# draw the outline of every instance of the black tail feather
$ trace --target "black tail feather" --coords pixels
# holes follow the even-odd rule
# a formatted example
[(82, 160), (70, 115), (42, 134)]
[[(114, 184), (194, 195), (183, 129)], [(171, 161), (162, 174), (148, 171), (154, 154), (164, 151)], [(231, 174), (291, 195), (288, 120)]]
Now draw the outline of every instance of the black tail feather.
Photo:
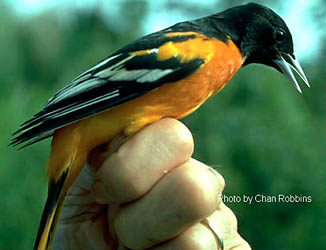
[[(63, 202), (63, 198), (64, 194), (62, 193), (64, 184), (68, 175), (69, 167), (61, 176), (57, 182), (52, 181), (49, 185), (48, 197), (47, 198), (41, 219), (36, 239), (34, 245), (34, 250), (43, 250), (48, 249), (53, 238), (54, 234), (55, 225), (60, 213), (61, 207), (61, 202)], [(46, 228), (50, 228), (48, 234), (44, 238), (43, 234), (46, 233)], [(46, 248), (42, 249), (39, 245), (44, 244)], [(54, 213), (53, 219), (51, 221), (51, 215)], [(41, 241), (45, 239), (46, 240), (45, 244)]]

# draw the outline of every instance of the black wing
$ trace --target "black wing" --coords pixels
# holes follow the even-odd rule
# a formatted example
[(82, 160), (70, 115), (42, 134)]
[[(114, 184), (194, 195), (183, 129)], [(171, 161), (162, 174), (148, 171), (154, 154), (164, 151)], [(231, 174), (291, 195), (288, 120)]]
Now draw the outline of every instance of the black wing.
[[(39, 113), (35, 114), (32, 118), (21, 125), (19, 130), (13, 134), (17, 136), (11, 141), (11, 145), (15, 146), (22, 143), (26, 143), (21, 148), (52, 136), (55, 130), (66, 125), (96, 114), (144, 94), (157, 88), (162, 84), (179, 80), (189, 75), (200, 68), (205, 61), (199, 58), (186, 62), (180, 62), (176, 56), (166, 60), (157, 60), (158, 48), (165, 43), (170, 41), (179, 42), (194, 38), (194, 35), (180, 35), (167, 38), (166, 34), (175, 30), (170, 28), (144, 37), (126, 46), (99, 63), (76, 78), (68, 85), (52, 97)], [(150, 50), (146, 54), (136, 53), (136, 51)]]

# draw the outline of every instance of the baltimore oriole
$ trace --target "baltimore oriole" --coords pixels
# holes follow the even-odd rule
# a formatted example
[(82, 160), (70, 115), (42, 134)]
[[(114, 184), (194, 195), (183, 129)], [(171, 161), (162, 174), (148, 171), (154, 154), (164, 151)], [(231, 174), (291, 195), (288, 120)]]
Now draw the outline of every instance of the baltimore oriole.
[(24, 143), (23, 147), (53, 136), (51, 154), (49, 158), (49, 190), (34, 248), (39, 250), (50, 249), (63, 202), (67, 191), (82, 169), (91, 150), (107, 142), (120, 133), (131, 136), (145, 126), (164, 117), (182, 118), (193, 112), (210, 97), (220, 91), (232, 78), (242, 66), (252, 63), (260, 63), (272, 67), (285, 74), (300, 92), (302, 92), (291, 70), (294, 69), (308, 87), (310, 85), (293, 53), (293, 44), (290, 32), (284, 21), (270, 9), (254, 3), (246, 5), (235, 7), (213, 15), (196, 20), (179, 23), (160, 31), (145, 36), (129, 44), (108, 57), (76, 78), (47, 102), (43, 109), (26, 122), (22, 124), (11, 144), (16, 145)]

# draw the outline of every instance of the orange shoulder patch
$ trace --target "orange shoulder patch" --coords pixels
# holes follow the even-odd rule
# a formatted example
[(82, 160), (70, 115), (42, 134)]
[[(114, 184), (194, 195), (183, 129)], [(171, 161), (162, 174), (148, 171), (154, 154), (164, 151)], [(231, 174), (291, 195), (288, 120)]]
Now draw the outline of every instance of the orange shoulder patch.
[(194, 59), (202, 59), (206, 62), (211, 59), (214, 53), (214, 39), (208, 37), (204, 35), (194, 32), (174, 32), (176, 33), (171, 33), (166, 36), (197, 35), (193, 38), (182, 42), (173, 42), (171, 41), (164, 44), (158, 48), (158, 60), (165, 60), (169, 59), (173, 57), (177, 57), (181, 62), (186, 62), (190, 61)]

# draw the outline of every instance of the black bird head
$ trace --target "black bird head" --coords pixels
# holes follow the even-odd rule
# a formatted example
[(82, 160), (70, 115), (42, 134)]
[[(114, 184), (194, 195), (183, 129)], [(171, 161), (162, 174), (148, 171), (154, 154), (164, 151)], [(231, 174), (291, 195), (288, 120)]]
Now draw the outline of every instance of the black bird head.
[(252, 63), (260, 63), (274, 68), (286, 75), (301, 94), (301, 90), (292, 71), (293, 70), (297, 73), (307, 86), (310, 87), (309, 83), (300, 65), (296, 59), (293, 52), (293, 41), (290, 31), (285, 23), (280, 16), (270, 9), (264, 6), (254, 3), (248, 3), (250, 4), (235, 7), (214, 15), (213, 16), (216, 23), (216, 28), (226, 35), (227, 33), (241, 50), (242, 55), (246, 58), (244, 65)]

